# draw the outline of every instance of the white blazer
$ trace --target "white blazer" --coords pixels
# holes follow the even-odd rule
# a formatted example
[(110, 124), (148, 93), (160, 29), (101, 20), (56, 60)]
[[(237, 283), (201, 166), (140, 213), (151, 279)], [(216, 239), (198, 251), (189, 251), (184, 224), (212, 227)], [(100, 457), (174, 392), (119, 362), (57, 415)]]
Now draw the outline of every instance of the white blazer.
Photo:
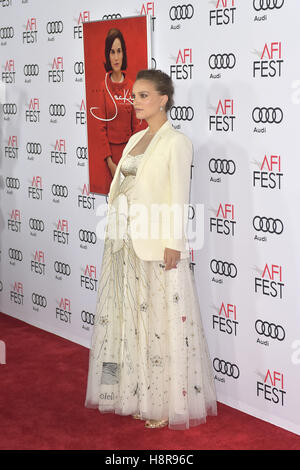
[[(171, 215), (171, 207), (180, 207), (183, 215), (180, 230), (180, 238), (172, 229), (167, 237), (159, 235), (153, 238), (150, 231), (145, 238), (132, 238), (133, 247), (138, 257), (144, 260), (163, 260), (165, 247), (181, 251), (181, 258), (189, 258), (189, 245), (185, 234), (187, 219), (187, 210), (189, 203), (191, 167), (193, 155), (193, 147), (190, 139), (175, 129), (167, 120), (154, 136), (141, 159), (135, 178), (134, 187), (131, 194), (131, 204), (142, 204), (147, 210), (147, 223), (150, 228), (151, 220), (160, 235), (162, 232), (162, 223), (168, 223), (166, 216)], [(124, 150), (115, 172), (110, 188), (108, 199), (108, 213), (124, 177), (120, 170), (123, 161), (137, 143), (148, 130), (148, 128), (133, 135), (129, 140)], [(163, 220), (159, 219), (159, 222), (154, 222), (151, 210), (154, 204), (163, 204), (165, 210)]]

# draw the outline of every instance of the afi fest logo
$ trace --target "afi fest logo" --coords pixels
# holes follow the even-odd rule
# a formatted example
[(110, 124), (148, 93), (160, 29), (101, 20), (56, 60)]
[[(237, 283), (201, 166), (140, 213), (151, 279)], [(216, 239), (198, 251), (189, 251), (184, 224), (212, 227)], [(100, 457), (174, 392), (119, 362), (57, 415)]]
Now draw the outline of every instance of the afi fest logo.
[(212, 26), (213, 24), (217, 26), (223, 25), (234, 24), (235, 20), (236, 4), (239, 0), (217, 0), (216, 3), (215, 9), (209, 11), (209, 25)]
[(80, 194), (78, 196), (78, 207), (83, 207), (81, 208), (86, 209), (90, 210), (90, 209), (94, 210), (95, 196), (91, 195), (90, 194), (87, 184), (84, 184)]
[(21, 217), (20, 210), (16, 209), (13, 209), (7, 222), (8, 230), (10, 230), (13, 232), (21, 232)]
[(59, 56), (55, 58), (54, 58), (52, 63), (51, 68), (48, 72), (48, 82), (56, 83), (60, 83), (64, 82), (64, 74), (63, 61), (63, 57)]
[(69, 220), (63, 219), (59, 219), (55, 229), (53, 231), (53, 241), (59, 243), (63, 245), (67, 244), (68, 245), (69, 238), (68, 221)]
[(218, 132), (226, 132), (230, 131), (233, 132), (234, 128), (233, 124), (236, 117), (233, 110), (234, 101), (229, 99), (224, 99), (224, 102), (220, 99), (218, 103), (217, 108), (215, 114), (209, 116), (209, 131), (214, 130)]
[(35, 250), (35, 252), (33, 258), (30, 263), (31, 265), (31, 271), (37, 274), (44, 275), (45, 275), (45, 265), (46, 267), (45, 260), (45, 255), (44, 251), (40, 250)]
[(66, 158), (67, 154), (66, 147), (66, 143), (65, 139), (56, 139), (56, 144), (55, 142), (54, 148), (55, 149), (50, 152), (50, 159), (51, 163), (59, 164), (61, 165), (65, 165), (66, 163)]
[(155, 21), (156, 19), (154, 11), (155, 6), (154, 2), (144, 2), (139, 13), (139, 15), (149, 15), (151, 19), (152, 26), (152, 30), (154, 33), (155, 27)]
[(286, 393), (284, 389), (284, 378), (283, 374), (274, 370), (272, 373), (269, 368), (264, 378), (263, 382), (257, 382), (257, 397), (260, 397), (265, 400), (270, 402), (284, 406), (284, 400)]
[(71, 310), (70, 299), (62, 297), (59, 302), (59, 306), (57, 307), (56, 308), (56, 319), (57, 319), (66, 323), (71, 323), (71, 314), (72, 314)]
[(40, 105), (39, 98), (32, 98), (29, 103), (28, 108), (29, 109), (25, 110), (25, 118), (26, 122), (37, 123), (35, 122), (40, 122)]
[(282, 299), (283, 288), (285, 284), (282, 281), (282, 266), (278, 265), (273, 265), (273, 263), (270, 267), (266, 264), (263, 271), (261, 277), (255, 277), (255, 293), (261, 292), (264, 295), (270, 296), (274, 298), (278, 298)]
[(277, 76), (281, 78), (282, 72), (282, 65), (284, 61), (282, 58), (282, 42), (273, 42), (269, 46), (266, 42), (262, 53), (255, 51), (253, 52), (260, 56), (260, 60), (254, 61), (253, 64), (253, 77), (256, 78), (257, 76), (262, 78), (266, 78), (270, 77), (273, 78)]
[(13, 136), (9, 136), (8, 143), (6, 147), (5, 145), (5, 157), (13, 159), (17, 159), (18, 157), (18, 149), (17, 136), (11, 135)]
[(43, 191), (42, 184), (42, 180), (41, 176), (33, 176), (33, 178), (31, 182), (31, 186), (28, 186), (28, 196), (29, 200), (30, 198), (36, 200), (42, 200), (42, 195)]
[(4, 72), (2, 72), (2, 82), (9, 84), (15, 83), (15, 74), (16, 76), (15, 68), (15, 64), (14, 59), (10, 59), (6, 61), (4, 69)]
[(16, 304), (23, 305), (23, 300), (24, 296), (23, 291), (23, 283), (15, 281), (13, 288), (10, 292), (10, 301), (15, 303)]
[(232, 304), (225, 305), (223, 301), (219, 310), (218, 315), (212, 315), (213, 325), (213, 329), (217, 329), (221, 332), (236, 336), (237, 336), (237, 327), (238, 323), (236, 320), (237, 316), (237, 312), (236, 305)]
[(25, 28), (26, 29), (22, 34), (23, 40), (23, 44), (30, 44), (37, 43), (37, 32), (38, 34), (37, 27), (37, 19), (35, 18), (29, 18), (27, 21)]
[(224, 208), (221, 202), (217, 211), (216, 217), (210, 217), (210, 232), (216, 231), (216, 233), (224, 235), (230, 235), (235, 236), (235, 224), (236, 224), (234, 212), (234, 204), (224, 204)]
[(194, 65), (192, 62), (192, 51), (191, 47), (186, 49), (179, 49), (176, 59), (176, 64), (170, 65), (170, 74), (171, 78), (175, 78), (177, 80), (181, 80), (192, 79), (192, 73)]
[(82, 39), (83, 37), (83, 30), (82, 23), (91, 21), (90, 20), (90, 11), (82, 11), (84, 12), (80, 12), (79, 17), (74, 21), (78, 24), (77, 25), (73, 27), (73, 39)]
[(268, 189), (276, 189), (280, 190), (282, 181), (281, 178), (283, 175), (281, 167), (281, 155), (273, 155), (267, 156), (266, 154), (262, 162), (262, 163), (256, 161), (254, 162), (259, 168), (259, 170), (253, 170), (253, 187), (258, 187)]
[(97, 284), (98, 282), (96, 274), (96, 266), (92, 265), (86, 265), (85, 269), (83, 274), (80, 275), (80, 286), (88, 290), (95, 291), (97, 290)]

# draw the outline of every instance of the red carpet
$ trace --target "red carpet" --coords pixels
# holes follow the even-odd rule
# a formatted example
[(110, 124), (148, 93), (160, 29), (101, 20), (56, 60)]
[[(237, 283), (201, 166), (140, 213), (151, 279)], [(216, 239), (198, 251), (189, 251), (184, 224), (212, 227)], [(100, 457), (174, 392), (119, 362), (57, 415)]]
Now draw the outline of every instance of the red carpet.
[(1, 388), (0, 399), (0, 450), (56, 449), (61, 450), (83, 449), (128, 450), (150, 449), (155, 450), (189, 450), (270, 449), (300, 449), (300, 437), (282, 429), (221, 404), (218, 405), (219, 416), (208, 418), (207, 423), (186, 431), (172, 431), (166, 428), (157, 430), (145, 429), (142, 422), (131, 418), (108, 414), (101, 414), (96, 410), (84, 408), (89, 349), (83, 347), (3, 314), (0, 314), (0, 339), (6, 342), (6, 365), (0, 365)]

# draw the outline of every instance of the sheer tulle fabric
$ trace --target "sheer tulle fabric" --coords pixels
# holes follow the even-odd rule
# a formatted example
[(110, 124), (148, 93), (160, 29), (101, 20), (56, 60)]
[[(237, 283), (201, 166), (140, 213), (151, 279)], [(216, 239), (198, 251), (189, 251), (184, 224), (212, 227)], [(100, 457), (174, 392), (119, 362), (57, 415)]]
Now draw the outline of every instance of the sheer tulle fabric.
[[(123, 415), (140, 414), (142, 418), (155, 420), (168, 419), (170, 429), (184, 429), (204, 423), (207, 415), (217, 415), (217, 409), (214, 382), (209, 354), (201, 320), (198, 298), (193, 273), (190, 268), (188, 259), (180, 260), (176, 269), (165, 271), (163, 261), (145, 261), (138, 258), (135, 253), (130, 236), (130, 221), (128, 220), (123, 240), (118, 245), (107, 236), (105, 240), (101, 271), (98, 288), (94, 327), (90, 353), (88, 379), (85, 406), (89, 408), (98, 408), (100, 412), (111, 412)], [(133, 167), (132, 175), (124, 165), (125, 178), (120, 186), (119, 197), (126, 197), (129, 204), (139, 158), (129, 160), (129, 167)]]

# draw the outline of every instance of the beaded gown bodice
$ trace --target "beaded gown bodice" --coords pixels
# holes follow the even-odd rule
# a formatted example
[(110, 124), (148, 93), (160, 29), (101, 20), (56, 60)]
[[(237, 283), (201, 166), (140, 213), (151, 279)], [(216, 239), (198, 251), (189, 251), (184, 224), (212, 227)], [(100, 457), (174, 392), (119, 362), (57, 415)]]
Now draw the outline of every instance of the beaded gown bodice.
[(142, 158), (144, 154), (140, 154), (140, 155), (133, 156), (131, 155), (127, 155), (127, 156), (122, 163), (121, 167), (121, 171), (124, 176), (136, 176), (137, 170)]

